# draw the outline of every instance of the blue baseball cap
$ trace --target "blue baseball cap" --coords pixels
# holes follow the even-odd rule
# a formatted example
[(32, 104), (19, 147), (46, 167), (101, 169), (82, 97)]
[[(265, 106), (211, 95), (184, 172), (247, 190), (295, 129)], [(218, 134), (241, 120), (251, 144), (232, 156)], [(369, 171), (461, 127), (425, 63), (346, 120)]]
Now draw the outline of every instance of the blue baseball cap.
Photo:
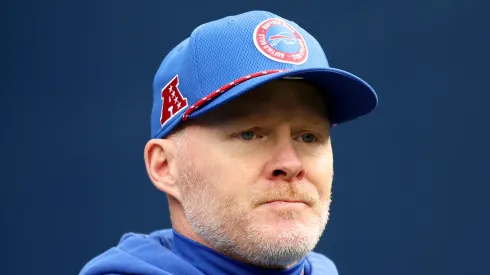
[(163, 138), (182, 122), (199, 116), (261, 85), (277, 79), (288, 78), (299, 78), (316, 86), (325, 95), (328, 108), (328, 114), (331, 124), (335, 125), (352, 120), (370, 113), (377, 106), (378, 98), (372, 87), (363, 80), (349, 72), (330, 67), (326, 56), (319, 42), (305, 30), (293, 22), (267, 11), (252, 11), (223, 18), (203, 24), (194, 29), (188, 38), (184, 40), (169, 52), (157, 70), (153, 84), (153, 106), (151, 114), (151, 138)]

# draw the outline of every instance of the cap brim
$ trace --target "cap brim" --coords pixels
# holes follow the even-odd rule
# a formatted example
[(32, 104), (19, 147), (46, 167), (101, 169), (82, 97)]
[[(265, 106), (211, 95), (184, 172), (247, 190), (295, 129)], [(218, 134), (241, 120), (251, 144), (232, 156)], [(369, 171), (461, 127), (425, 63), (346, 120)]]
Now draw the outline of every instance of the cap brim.
[(189, 115), (189, 118), (197, 117), (208, 111), (228, 102), (251, 90), (268, 82), (286, 77), (300, 77), (305, 81), (315, 86), (324, 93), (326, 98), (329, 118), (332, 124), (338, 124), (352, 120), (366, 115), (375, 109), (378, 102), (378, 98), (376, 93), (372, 87), (360, 78), (348, 72), (339, 69), (331, 68), (310, 68), (304, 69), (291, 70), (257, 77), (248, 80), (230, 89)]

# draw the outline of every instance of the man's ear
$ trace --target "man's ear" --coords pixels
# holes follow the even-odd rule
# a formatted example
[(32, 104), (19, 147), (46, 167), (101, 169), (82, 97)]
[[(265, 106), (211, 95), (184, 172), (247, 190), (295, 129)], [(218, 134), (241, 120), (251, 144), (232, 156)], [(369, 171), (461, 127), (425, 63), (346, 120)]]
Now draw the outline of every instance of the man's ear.
[(177, 200), (182, 203), (182, 192), (177, 183), (178, 174), (177, 173), (178, 170), (176, 165), (176, 147), (173, 141), (166, 139), (153, 139), (148, 141), (144, 150), (144, 158), (147, 172), (150, 179), (156, 188), (175, 198)]

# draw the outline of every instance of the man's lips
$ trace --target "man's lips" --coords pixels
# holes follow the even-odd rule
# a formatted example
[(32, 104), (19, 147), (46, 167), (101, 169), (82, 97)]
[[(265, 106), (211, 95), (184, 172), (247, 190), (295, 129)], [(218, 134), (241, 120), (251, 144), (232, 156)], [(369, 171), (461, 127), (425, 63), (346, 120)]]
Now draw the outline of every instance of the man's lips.
[(272, 200), (264, 203), (264, 205), (273, 206), (308, 206), (308, 203), (304, 201), (298, 200)]
[(301, 200), (293, 200), (281, 199), (278, 199), (274, 200), (267, 201), (264, 203), (273, 203), (277, 202), (290, 203), (305, 203), (306, 205), (306, 202)]

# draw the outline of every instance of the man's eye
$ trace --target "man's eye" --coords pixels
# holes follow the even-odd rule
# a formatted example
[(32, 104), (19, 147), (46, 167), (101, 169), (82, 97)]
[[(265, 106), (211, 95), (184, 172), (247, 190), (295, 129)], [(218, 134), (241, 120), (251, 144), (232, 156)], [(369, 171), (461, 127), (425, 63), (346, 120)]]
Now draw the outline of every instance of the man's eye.
[(257, 134), (253, 131), (244, 131), (239, 134), (239, 137), (244, 140), (252, 140), (256, 135)]
[(313, 143), (317, 141), (317, 139), (315, 135), (310, 133), (305, 133), (301, 135), (301, 138), (303, 142), (308, 143)]

